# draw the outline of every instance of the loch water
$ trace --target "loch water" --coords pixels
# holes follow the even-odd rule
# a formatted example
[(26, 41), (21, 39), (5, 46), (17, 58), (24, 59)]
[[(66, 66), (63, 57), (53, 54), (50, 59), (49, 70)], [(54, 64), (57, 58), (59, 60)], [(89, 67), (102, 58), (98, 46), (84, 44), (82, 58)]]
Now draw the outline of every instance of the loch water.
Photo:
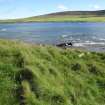
[(72, 42), (74, 47), (81, 47), (95, 51), (105, 51), (105, 23), (101, 22), (102, 23), (96, 22), (98, 23), (86, 22), (82, 22), (84, 23), (78, 22), (58, 22), (40, 23), (36, 23), (32, 22), (34, 23), (22, 23), (4, 24), (0, 24), (0, 38), (2, 39), (6, 39), (19, 40), (31, 43), (40, 44), (52, 44), (54, 45), (65, 42)]

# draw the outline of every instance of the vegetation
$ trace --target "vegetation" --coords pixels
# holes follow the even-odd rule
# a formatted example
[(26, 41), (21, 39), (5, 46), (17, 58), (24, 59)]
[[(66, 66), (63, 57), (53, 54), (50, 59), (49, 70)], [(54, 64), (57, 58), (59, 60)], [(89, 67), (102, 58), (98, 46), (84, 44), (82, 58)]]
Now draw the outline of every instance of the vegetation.
[(17, 19), (11, 20), (12, 19), (8, 20), (1, 20), (0, 23), (14, 23), (21, 22), (19, 23), (24, 22), (105, 22), (105, 17), (89, 17), (75, 16), (57, 16), (55, 17), (33, 17), (21, 19)]
[(8, 23), (23, 22), (105, 22), (105, 10), (100, 10), (102, 11), (68, 11), (55, 13), (44, 15), (32, 17), (20, 19), (13, 19), (5, 20), (1, 20), (0, 23)]
[(74, 49), (61, 49), (56, 47), (48, 46), (42, 46), (32, 45), (21, 42), (12, 41), (0, 40), (0, 105), (105, 105), (105, 53), (88, 52)]

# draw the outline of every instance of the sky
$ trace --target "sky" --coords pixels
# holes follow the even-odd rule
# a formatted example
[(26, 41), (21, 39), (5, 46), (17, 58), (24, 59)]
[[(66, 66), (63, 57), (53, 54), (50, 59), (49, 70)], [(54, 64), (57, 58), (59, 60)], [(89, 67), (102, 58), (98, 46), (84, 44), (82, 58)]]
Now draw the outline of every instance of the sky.
[(45, 14), (56, 12), (64, 11), (68, 11), (83, 10), (81, 11), (88, 10), (101, 10), (105, 9), (105, 0), (0, 0), (0, 19), (5, 19), (22, 18), (27, 17), (40, 15)]

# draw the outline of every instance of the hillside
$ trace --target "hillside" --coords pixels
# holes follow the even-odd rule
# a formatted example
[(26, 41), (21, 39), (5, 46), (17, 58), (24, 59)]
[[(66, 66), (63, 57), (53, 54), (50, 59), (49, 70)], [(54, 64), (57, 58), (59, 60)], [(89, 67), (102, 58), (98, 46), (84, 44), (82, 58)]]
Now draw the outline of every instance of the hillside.
[(67, 15), (72, 16), (105, 16), (105, 10), (101, 10), (97, 11), (70, 11), (58, 12), (44, 15), (40, 15), (43, 17), (46, 16), (44, 17), (51, 16), (69, 16)]
[(56, 47), (50, 46), (40, 46), (28, 44), (21, 42), (10, 41), (4, 40), (0, 40), (0, 105), (105, 105), (105, 53), (87, 52), (74, 49), (61, 49)]
[(31, 17), (27, 18), (19, 19), (2, 20), (0, 21), (1, 23), (14, 22), (105, 22), (105, 10), (102, 10), (98, 11), (70, 11), (60, 12), (54, 13), (43, 15)]

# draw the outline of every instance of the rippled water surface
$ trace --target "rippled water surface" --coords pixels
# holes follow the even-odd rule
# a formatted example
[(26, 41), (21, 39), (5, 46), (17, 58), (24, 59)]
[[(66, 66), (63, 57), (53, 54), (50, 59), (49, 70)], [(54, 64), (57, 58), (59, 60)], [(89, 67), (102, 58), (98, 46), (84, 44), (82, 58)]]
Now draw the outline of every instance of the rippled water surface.
[(68, 42), (71, 41), (75, 47), (84, 47), (92, 49), (105, 50), (105, 23), (75, 23), (67, 22), (69, 23), (63, 22), (65, 23), (24, 23), (6, 24), (0, 24), (0, 38), (5, 39), (15, 39), (24, 41), (34, 43), (51, 44), (55, 44), (64, 42)]

